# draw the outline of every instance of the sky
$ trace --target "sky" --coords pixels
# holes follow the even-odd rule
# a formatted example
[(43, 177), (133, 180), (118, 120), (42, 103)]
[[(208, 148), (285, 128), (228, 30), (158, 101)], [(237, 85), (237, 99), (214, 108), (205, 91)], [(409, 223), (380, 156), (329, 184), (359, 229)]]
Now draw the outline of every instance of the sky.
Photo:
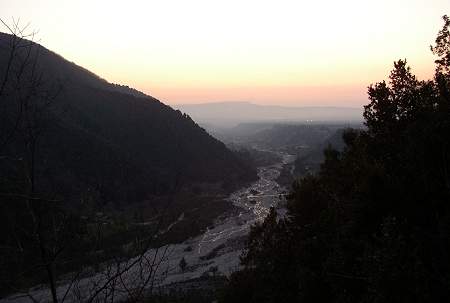
[(69, 60), (90, 70), (111, 82), (129, 85), (155, 97), (168, 104), (245, 101), (261, 104), (272, 104), (296, 106), (345, 106), (358, 107), (367, 103), (367, 85), (386, 79), (395, 60), (406, 58), (420, 80), (432, 77), (434, 58), (429, 48), (443, 24), (441, 16), (450, 13), (450, 0), (318, 0), (314, 1), (260, 0), (159, 0), (130, 0), (124, 1), (104, 0), (0, 0), (0, 19), (10, 23), (13, 18), (20, 19), (20, 23), (39, 31), (37, 36), (41, 44)]

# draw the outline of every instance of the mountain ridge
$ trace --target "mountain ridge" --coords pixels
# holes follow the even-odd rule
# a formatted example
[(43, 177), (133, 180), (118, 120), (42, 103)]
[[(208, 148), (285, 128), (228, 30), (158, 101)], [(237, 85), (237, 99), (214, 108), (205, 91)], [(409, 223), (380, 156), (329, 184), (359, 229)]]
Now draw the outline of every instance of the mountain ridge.
[(248, 102), (216, 102), (214, 103), (184, 104), (173, 105), (173, 107), (178, 109), (188, 114), (199, 122), (220, 127), (232, 127), (241, 123), (258, 122), (329, 122), (347, 122), (351, 123), (358, 122), (362, 122), (362, 108), (344, 107), (316, 106), (303, 106), (299, 107), (272, 105), (261, 105)]
[[(41, 139), (39, 153), (43, 164), (37, 166), (44, 188), (59, 187), (59, 193), (63, 195), (72, 187), (77, 194), (95, 191), (106, 200), (144, 199), (150, 194), (164, 194), (172, 191), (181, 184), (188, 187), (197, 183), (206, 183), (217, 184), (222, 188), (233, 188), (256, 177), (254, 170), (244, 163), (221, 142), (214, 138), (192, 120), (189, 116), (171, 108), (157, 99), (127, 86), (111, 83), (90, 71), (37, 44), (33, 44), (32, 51), (39, 55), (38, 66), (44, 76), (43, 81), (45, 89), (60, 88), (50, 110), (46, 114), (48, 130)], [(0, 32), (0, 71), (6, 70), (8, 45), (13, 37)], [(10, 105), (9, 118), (16, 117), (15, 105), (17, 101), (14, 85), (10, 83), (5, 98), (6, 103)], [(25, 153), (25, 148), (20, 146), (20, 140), (16, 140), (9, 148), (9, 152), (18, 152)], [(12, 71), (16, 71), (18, 62), (13, 62)], [(21, 52), (16, 59), (20, 61)], [(96, 153), (89, 153), (90, 149)]]

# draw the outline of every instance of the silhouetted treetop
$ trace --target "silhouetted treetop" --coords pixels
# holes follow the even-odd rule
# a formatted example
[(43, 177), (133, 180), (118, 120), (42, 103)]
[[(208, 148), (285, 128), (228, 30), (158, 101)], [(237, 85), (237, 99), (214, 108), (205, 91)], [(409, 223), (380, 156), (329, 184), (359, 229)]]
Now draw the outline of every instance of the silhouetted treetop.
[(435, 46), (431, 46), (431, 49), (434, 54), (440, 58), (435, 61), (436, 65), (436, 72), (439, 74), (443, 74), (449, 76), (450, 74), (450, 30), (449, 32), (450, 26), (450, 19), (446, 14), (443, 17), (444, 22), (444, 26), (439, 32), (435, 42)]
[(436, 62), (436, 74), (433, 80), (419, 81), (412, 73), (405, 60), (396, 61), (388, 82), (384, 81), (368, 86), (369, 104), (364, 107), (366, 130), (345, 132), (343, 138), (346, 145), (341, 152), (327, 147), (324, 152), (325, 158), (317, 174), (306, 176), (294, 183), (288, 202), (288, 216), (279, 220), (272, 212), (263, 223), (253, 228), (242, 261), (243, 269), (233, 274), (222, 301), (229, 302), (435, 302), (447, 300), (450, 296), (450, 174), (450, 112), (449, 85), (450, 55), (449, 18), (444, 15), (444, 27), (439, 33), (432, 51), (440, 58)]

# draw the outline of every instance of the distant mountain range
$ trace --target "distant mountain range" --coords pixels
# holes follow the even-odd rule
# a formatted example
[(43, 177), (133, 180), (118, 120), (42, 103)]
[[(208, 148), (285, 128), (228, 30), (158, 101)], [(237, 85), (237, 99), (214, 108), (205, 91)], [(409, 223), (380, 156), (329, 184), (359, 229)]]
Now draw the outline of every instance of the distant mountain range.
[[(103, 201), (134, 201), (144, 199), (150, 195), (163, 194), (173, 191), (175, 187), (196, 184), (210, 184), (229, 189), (256, 178), (256, 171), (241, 160), (221, 142), (211, 136), (187, 115), (175, 110), (152, 97), (129, 87), (110, 83), (87, 70), (36, 44), (33, 53), (39, 49), (38, 65), (46, 86), (50, 87), (57, 82), (62, 89), (45, 113), (45, 129), (39, 139), (36, 160), (39, 188), (67, 198), (77, 199), (85, 194)], [(13, 157), (26, 159), (27, 148), (23, 133), (17, 132), (8, 146), (2, 146), (0, 164), (0, 190), (9, 191), (20, 190), (21, 168), (5, 160)], [(17, 105), (19, 93), (12, 77), (1, 99), (2, 111), (2, 132), (14, 127), (13, 123), (19, 114)], [(3, 79), (8, 64), (9, 48), (12, 36), (0, 32), (0, 78)], [(16, 72), (20, 67), (15, 60), (9, 71)], [(26, 56), (25, 48), (18, 53), (18, 58)], [(25, 87), (30, 83), (21, 83)]]
[(173, 107), (183, 112), (188, 114), (195, 120), (200, 123), (218, 127), (232, 127), (241, 123), (254, 122), (293, 122), (324, 123), (357, 123), (363, 120), (362, 114), (363, 108), (335, 107), (291, 107), (268, 105), (259, 105), (247, 102), (222, 102), (220, 103), (186, 104), (173, 105)]

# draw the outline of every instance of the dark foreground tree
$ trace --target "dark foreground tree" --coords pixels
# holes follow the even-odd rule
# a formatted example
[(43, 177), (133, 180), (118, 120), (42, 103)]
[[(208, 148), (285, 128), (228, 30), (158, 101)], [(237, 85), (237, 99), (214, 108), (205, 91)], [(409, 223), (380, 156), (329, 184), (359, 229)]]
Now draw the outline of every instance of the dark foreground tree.
[(325, 160), (317, 174), (307, 176), (294, 184), (288, 207), (288, 218), (278, 220), (274, 214), (268, 216), (262, 225), (254, 227), (242, 260), (243, 269), (232, 275), (229, 285), (222, 298), (224, 302), (440, 302), (450, 298), (450, 65), (450, 19), (445, 15), (443, 28), (439, 33), (432, 51), (437, 57), (435, 79), (427, 81), (418, 81), (404, 60), (396, 61), (388, 82), (380, 82), (368, 88), (369, 102), (364, 111), (367, 129), (363, 131), (348, 131), (343, 135), (346, 146), (343, 152), (325, 150)]
[[(50, 150), (59, 149), (54, 145), (49, 145), (60, 122), (56, 117), (63, 117), (59, 95), (63, 90), (60, 81), (51, 77), (45, 67), (45, 49), (34, 41), (35, 32), (28, 33), (27, 26), (22, 26), (15, 19), (10, 26), (0, 18), (0, 22), (9, 32), (9, 36), (0, 32), (0, 54), (7, 54), (0, 57), (0, 298), (16, 292), (33, 302), (93, 302), (123, 300), (140, 301), (147, 292), (152, 293), (156, 279), (162, 277), (161, 264), (166, 261), (167, 246), (161, 245), (157, 249), (150, 251), (164, 219), (165, 210), (157, 214), (154, 226), (146, 229), (134, 229), (134, 242), (123, 243), (119, 233), (115, 234), (115, 243), (107, 238), (112, 238), (105, 229), (105, 219), (101, 216), (88, 222), (87, 216), (93, 195), (80, 195), (81, 204), (64, 198), (71, 195), (59, 190), (51, 169), (52, 165), (62, 164), (51, 157)], [(47, 286), (43, 294), (34, 294), (30, 287), (39, 284)], [(93, 274), (94, 270), (102, 274), (100, 279)], [(172, 190), (175, 194), (179, 189), (177, 183)]]

